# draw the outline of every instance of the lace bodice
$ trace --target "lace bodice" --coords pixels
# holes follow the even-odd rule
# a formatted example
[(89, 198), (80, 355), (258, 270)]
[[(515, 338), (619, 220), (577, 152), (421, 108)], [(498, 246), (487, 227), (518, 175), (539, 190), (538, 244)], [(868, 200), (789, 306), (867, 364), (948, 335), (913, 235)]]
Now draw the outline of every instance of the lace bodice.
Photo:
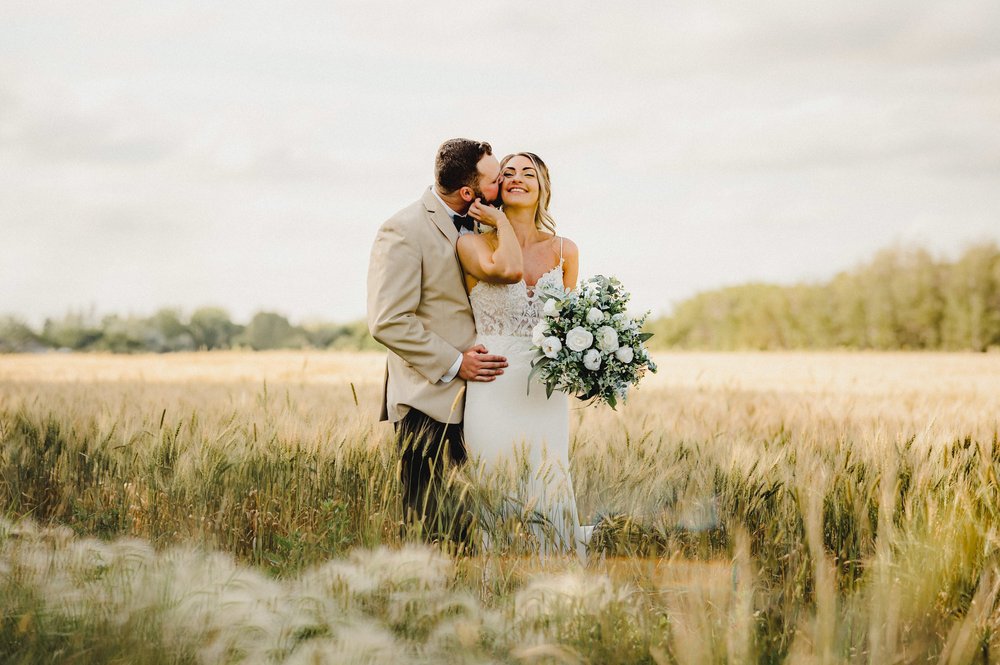
[(561, 288), (563, 284), (562, 258), (560, 263), (540, 277), (534, 287), (528, 287), (524, 281), (512, 284), (494, 284), (480, 281), (471, 290), (469, 295), (478, 335), (530, 336), (533, 328), (541, 318), (544, 302), (541, 295), (547, 286)]

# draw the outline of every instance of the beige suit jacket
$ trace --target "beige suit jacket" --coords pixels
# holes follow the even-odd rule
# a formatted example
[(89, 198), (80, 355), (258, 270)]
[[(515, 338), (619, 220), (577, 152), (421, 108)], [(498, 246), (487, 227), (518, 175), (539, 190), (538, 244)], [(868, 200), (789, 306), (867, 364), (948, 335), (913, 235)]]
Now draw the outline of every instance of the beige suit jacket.
[(367, 289), (368, 326), (372, 336), (389, 349), (383, 392), (381, 419), (397, 422), (413, 407), (440, 422), (455, 423), (463, 421), (465, 382), (457, 377), (446, 383), (440, 382), (462, 352), (474, 344), (476, 335), (473, 316), (456, 250), (458, 235), (449, 212), (429, 188), (420, 200), (398, 212), (380, 227), (373, 244), (369, 266)]

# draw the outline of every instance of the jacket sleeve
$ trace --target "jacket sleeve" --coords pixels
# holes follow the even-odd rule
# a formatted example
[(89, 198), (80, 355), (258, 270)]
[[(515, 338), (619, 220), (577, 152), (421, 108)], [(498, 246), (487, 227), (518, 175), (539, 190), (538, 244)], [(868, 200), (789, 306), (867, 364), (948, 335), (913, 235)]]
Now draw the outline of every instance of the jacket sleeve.
[(422, 260), (416, 241), (406, 237), (397, 221), (390, 220), (379, 229), (372, 248), (367, 281), (367, 309), (369, 330), (374, 338), (408, 363), (430, 383), (436, 383), (447, 373), (462, 352), (428, 329), (416, 315), (421, 300)]

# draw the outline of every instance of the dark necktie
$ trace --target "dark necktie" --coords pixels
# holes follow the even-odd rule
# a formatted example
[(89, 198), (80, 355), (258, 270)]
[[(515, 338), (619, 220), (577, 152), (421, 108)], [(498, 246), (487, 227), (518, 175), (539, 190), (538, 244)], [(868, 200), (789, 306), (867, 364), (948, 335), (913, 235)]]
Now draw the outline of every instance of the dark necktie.
[(474, 231), (474, 220), (466, 215), (459, 215), (457, 214), (453, 216), (453, 221), (457, 230), (460, 231), (464, 227), (470, 231)]

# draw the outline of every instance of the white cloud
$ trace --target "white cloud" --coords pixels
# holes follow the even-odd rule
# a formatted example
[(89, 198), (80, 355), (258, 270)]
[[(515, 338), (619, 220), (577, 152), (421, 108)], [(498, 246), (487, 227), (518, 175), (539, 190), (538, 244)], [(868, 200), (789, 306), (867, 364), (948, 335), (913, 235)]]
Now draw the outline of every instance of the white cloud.
[(438, 1), (415, 5), (400, 0), (276, 5), (272, 3), (8, 3), (0, 35), (0, 282), (15, 287), (0, 294), (0, 309), (36, 318), (94, 302), (101, 310), (150, 311), (162, 305), (222, 304), (241, 317), (263, 306), (299, 317), (352, 318), (363, 314), (365, 265), (370, 241), (380, 220), (415, 199), (430, 180), (433, 151), (443, 138), (462, 135), (490, 140), (499, 152), (530, 148), (546, 158), (554, 174), (554, 211), (564, 231), (582, 246), (584, 271), (618, 272), (635, 292), (637, 306), (658, 309), (699, 289), (752, 279), (792, 280), (833, 274), (898, 239), (916, 238), (941, 251), (953, 251), (970, 239), (1000, 236), (994, 213), (1000, 204), (1000, 7), (992, 2), (801, 3), (779, 0), (757, 3), (633, 3), (589, 6), (561, 0), (525, 8)]

